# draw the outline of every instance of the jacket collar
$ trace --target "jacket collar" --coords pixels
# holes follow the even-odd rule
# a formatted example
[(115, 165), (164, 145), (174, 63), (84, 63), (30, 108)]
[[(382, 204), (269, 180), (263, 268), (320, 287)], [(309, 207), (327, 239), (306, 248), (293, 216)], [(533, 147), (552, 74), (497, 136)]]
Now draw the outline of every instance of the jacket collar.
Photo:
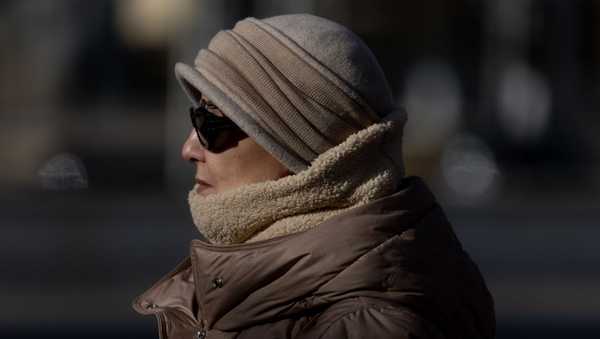
[(327, 220), (317, 227), (310, 230), (258, 242), (235, 245), (213, 245), (197, 240), (192, 240), (189, 257), (134, 302), (134, 308), (142, 314), (155, 313), (165, 309), (176, 310), (187, 317), (191, 323), (202, 321), (206, 325), (224, 330), (234, 330), (274, 318), (285, 317), (346, 298), (355, 295), (357, 291), (379, 293), (394, 271), (393, 258), (387, 258), (381, 250), (387, 243), (401, 239), (409, 234), (410, 229), (436, 206), (434, 198), (420, 178), (408, 177), (403, 179), (397, 192)]

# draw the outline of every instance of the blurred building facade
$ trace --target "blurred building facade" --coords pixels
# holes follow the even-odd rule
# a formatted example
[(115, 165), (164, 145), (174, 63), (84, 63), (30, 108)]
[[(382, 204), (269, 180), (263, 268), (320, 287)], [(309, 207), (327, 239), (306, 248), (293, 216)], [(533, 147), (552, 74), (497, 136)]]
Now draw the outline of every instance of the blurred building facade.
[(599, 335), (600, 302), (595, 296), (600, 278), (600, 254), (593, 242), (600, 228), (600, 2), (592, 0), (427, 0), (416, 2), (387, 1), (297, 0), (271, 1), (169, 0), (37, 1), (3, 1), (0, 5), (0, 34), (5, 47), (0, 54), (0, 224), (4, 236), (0, 246), (0, 297), (11, 306), (0, 312), (0, 329), (24, 338), (46, 330), (47, 336), (79, 336), (85, 328), (99, 324), (113, 325), (97, 335), (126, 336), (153, 335), (152, 319), (139, 319), (128, 307), (129, 300), (186, 254), (187, 241), (196, 236), (184, 199), (193, 182), (193, 168), (180, 159), (180, 146), (189, 132), (188, 103), (172, 76), (175, 61), (189, 62), (219, 29), (229, 28), (240, 18), (306, 12), (324, 16), (348, 26), (366, 41), (382, 64), (397, 100), (409, 113), (404, 150), (409, 174), (424, 176), (445, 207), (465, 246), (480, 266), (498, 303), (499, 338), (553, 338), (575, 330), (582, 339)]

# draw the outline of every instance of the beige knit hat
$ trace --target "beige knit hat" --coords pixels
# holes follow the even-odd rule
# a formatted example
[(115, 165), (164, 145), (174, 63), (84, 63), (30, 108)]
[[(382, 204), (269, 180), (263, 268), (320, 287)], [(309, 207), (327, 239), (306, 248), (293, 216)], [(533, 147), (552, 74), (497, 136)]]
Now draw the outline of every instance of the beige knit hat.
[(320, 154), (344, 141), (348, 136), (377, 122), (396, 109), (385, 77), (378, 63), (370, 50), (356, 35), (346, 28), (329, 20), (308, 14), (295, 14), (278, 16), (261, 20), (250, 18), (239, 21), (232, 30), (221, 31), (212, 39), (207, 49), (200, 50), (193, 67), (178, 62), (175, 67), (176, 77), (191, 100), (196, 104), (202, 94), (212, 101), (235, 123), (290, 170), (297, 173), (310, 166), (311, 161)]

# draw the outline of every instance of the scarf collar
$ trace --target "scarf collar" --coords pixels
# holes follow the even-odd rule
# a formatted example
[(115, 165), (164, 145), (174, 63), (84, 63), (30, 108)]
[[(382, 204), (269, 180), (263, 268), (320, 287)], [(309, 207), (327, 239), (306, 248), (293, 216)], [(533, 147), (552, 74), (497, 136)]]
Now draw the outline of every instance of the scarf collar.
[(401, 138), (403, 121), (391, 120), (374, 124), (351, 135), (343, 142), (319, 155), (312, 163), (310, 167), (296, 174), (274, 180), (246, 185), (225, 192), (204, 196), (197, 194), (195, 187), (189, 192), (188, 199), (194, 222), (198, 229), (211, 243), (223, 245), (256, 241), (308, 230), (329, 218), (382, 197), (393, 193), (404, 174), (401, 159)]

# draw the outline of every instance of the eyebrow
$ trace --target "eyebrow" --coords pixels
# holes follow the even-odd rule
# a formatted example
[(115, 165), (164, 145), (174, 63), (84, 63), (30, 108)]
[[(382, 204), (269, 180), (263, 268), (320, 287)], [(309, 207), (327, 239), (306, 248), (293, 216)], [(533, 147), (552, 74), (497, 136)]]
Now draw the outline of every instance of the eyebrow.
[(205, 104), (208, 109), (215, 110), (218, 112), (210, 112), (218, 116), (225, 117), (227, 117), (226, 116), (218, 106), (211, 101), (206, 99), (201, 99), (200, 102)]

